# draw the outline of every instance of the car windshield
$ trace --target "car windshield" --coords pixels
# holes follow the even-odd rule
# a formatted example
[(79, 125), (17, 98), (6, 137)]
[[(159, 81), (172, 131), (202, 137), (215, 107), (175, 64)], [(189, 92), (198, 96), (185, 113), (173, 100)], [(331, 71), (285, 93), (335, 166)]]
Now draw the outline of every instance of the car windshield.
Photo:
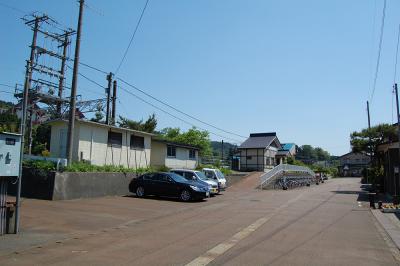
[(187, 180), (182, 176), (175, 173), (168, 173), (168, 174), (174, 181), (179, 182), (187, 182)]
[(221, 171), (220, 170), (216, 170), (216, 172), (218, 179), (224, 179), (225, 177)]
[(202, 180), (206, 180), (210, 178), (207, 178), (207, 177), (203, 172), (199, 171), (195, 171), (196, 175)]

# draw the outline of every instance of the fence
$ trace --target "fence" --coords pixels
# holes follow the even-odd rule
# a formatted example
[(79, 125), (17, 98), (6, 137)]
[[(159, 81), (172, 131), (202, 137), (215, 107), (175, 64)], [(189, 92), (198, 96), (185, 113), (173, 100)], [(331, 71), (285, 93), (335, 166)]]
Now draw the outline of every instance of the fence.
[(260, 186), (261, 190), (264, 187), (275, 177), (283, 175), (286, 173), (297, 174), (295, 173), (308, 175), (313, 177), (316, 175), (315, 174), (312, 170), (307, 167), (292, 165), (284, 164), (280, 164), (272, 169), (272, 170), (264, 174), (260, 177)]

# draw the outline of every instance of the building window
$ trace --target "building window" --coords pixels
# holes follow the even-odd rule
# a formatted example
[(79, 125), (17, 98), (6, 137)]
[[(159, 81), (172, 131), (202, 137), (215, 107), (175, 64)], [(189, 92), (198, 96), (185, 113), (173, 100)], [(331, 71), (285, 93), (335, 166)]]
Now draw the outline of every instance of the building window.
[(144, 137), (139, 136), (131, 135), (130, 144), (130, 148), (133, 149), (144, 149), (145, 145), (144, 147)]
[(196, 157), (196, 151), (194, 149), (190, 149), (189, 152), (189, 159), (195, 159)]
[(252, 160), (252, 156), (246, 156), (246, 160)]
[(109, 131), (108, 134), (108, 146), (115, 147), (121, 147), (122, 145), (122, 133), (113, 132)]
[(167, 156), (170, 157), (176, 157), (176, 147), (172, 146), (167, 146)]

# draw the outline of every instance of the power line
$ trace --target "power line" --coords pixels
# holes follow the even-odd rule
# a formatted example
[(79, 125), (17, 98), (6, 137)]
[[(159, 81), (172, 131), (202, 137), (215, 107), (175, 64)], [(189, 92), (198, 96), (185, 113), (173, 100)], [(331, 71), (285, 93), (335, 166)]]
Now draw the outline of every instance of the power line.
[(398, 55), (399, 49), (400, 33), (400, 25), (399, 23), (398, 29), (397, 40), (395, 61), (394, 70), (394, 76), (393, 83), (395, 83), (397, 75), (397, 71)]
[[(109, 73), (100, 69), (87, 64), (82, 62), (79, 62), (79, 64), (89, 68), (93, 70), (95, 70), (102, 73), (108, 75), (106, 74), (110, 74)], [(72, 59), (71, 61), (73, 61)]]
[(237, 134), (233, 132), (228, 131), (201, 120), (176, 108), (165, 102), (149, 94), (135, 86), (127, 82), (120, 78), (116, 78), (119, 80), (130, 87), (142, 93), (156, 101), (186, 116), (203, 124), (213, 128), (231, 135), (234, 135), (238, 137), (247, 138), (247, 137)]
[[(80, 72), (78, 74), (87, 80), (96, 85), (104, 89), (105, 87), (92, 79), (86, 76)], [(72, 70), (73, 68), (68, 65), (66, 66)]]
[(26, 14), (26, 12), (20, 9), (7, 4), (1, 3), (0, 1), (0, 6), (2, 6), (6, 8), (10, 9), (23, 14)]
[(15, 89), (15, 86), (10, 85), (6, 84), (0, 83), (0, 86), (3, 86)]
[(133, 93), (129, 90), (126, 89), (121, 86), (118, 87), (121, 89), (132, 96), (133, 96), (143, 102), (163, 112), (180, 121), (192, 126), (208, 132), (219, 137), (237, 142), (238, 143), (242, 142), (241, 141), (223, 136), (219, 134), (205, 129), (197, 126), (194, 124), (175, 115), (169, 112), (162, 108), (157, 106), (152, 103)]
[(378, 51), (377, 61), (375, 71), (373, 86), (372, 95), (371, 93), (370, 101), (372, 101), (375, 92), (376, 86), (379, 71), (381, 52), (382, 48), (383, 36), (385, 22), (386, 10), (386, 5), (387, 1), (385, 0), (384, 0), (384, 4), (383, 7), (381, 24), (380, 33), (380, 37)]
[[(398, 54), (399, 49), (400, 33), (400, 25), (399, 23), (397, 37), (396, 53), (395, 57), (394, 72), (393, 84), (397, 83), (396, 82), (397, 72)], [(395, 92), (393, 88), (392, 93), (392, 125), (394, 122), (394, 94)]]
[(15, 94), (12, 92), (0, 90), (1, 94), (2, 93)]
[(148, 5), (149, 0), (146, 0), (146, 2), (141, 14), (137, 23), (134, 31), (132, 35), (129, 43), (119, 64), (115, 72), (115, 76), (117, 74), (125, 59), (130, 47), (138, 29), (144, 14), (146, 9)]

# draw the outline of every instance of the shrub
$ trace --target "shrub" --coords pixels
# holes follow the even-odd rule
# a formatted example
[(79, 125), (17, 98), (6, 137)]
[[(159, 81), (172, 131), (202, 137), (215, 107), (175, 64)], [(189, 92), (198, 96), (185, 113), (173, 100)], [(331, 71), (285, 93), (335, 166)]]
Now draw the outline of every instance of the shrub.
[(23, 161), (23, 166), (26, 167), (42, 170), (47, 171), (55, 171), (56, 169), (56, 163), (51, 161), (30, 160), (29, 160), (25, 161)]

